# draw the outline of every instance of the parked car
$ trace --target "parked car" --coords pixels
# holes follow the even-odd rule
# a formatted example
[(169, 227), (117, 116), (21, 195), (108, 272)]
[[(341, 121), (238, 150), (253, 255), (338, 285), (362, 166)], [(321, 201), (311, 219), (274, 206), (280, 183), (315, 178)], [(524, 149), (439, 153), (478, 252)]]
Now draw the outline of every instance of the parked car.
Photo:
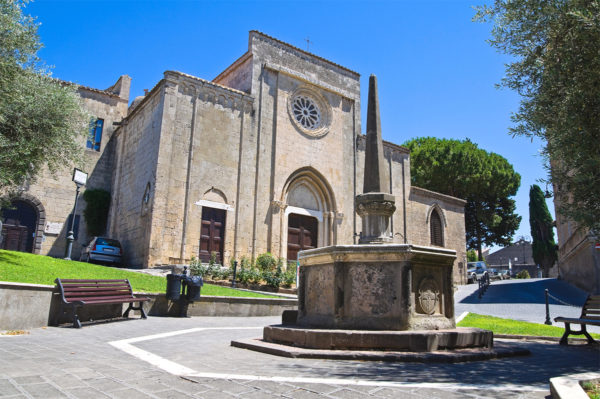
[(93, 263), (108, 264), (120, 266), (122, 265), (122, 258), (123, 252), (121, 244), (118, 240), (105, 237), (93, 237), (89, 244), (83, 248), (80, 258), (80, 261)]
[(467, 283), (473, 283), (478, 280), (479, 280), (485, 276), (489, 275), (489, 273), (485, 262), (481, 261), (475, 262), (467, 262)]

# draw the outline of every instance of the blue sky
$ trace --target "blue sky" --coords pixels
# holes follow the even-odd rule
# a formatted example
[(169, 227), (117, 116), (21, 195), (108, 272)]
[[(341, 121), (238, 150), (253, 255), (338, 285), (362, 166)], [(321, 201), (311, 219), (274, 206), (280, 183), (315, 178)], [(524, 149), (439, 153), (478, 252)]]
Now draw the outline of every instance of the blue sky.
[[(539, 152), (541, 142), (520, 137), (512, 138), (507, 132), (511, 125), (510, 114), (518, 109), (519, 98), (515, 93), (493, 87), (502, 79), (507, 58), (493, 50), (486, 42), (490, 33), (490, 25), (471, 22), (474, 11), (472, 6), (486, 2), (452, 0), (426, 1), (243, 1), (69, 1), (37, 0), (26, 7), (25, 12), (37, 17), (41, 25), (39, 32), (44, 46), (39, 55), (53, 68), (53, 75), (58, 78), (101, 89), (111, 86), (121, 74), (132, 76), (131, 98), (143, 94), (143, 89), (151, 89), (161, 78), (164, 70), (176, 70), (211, 80), (247, 50), (248, 30), (258, 30), (305, 50), (309, 39), (309, 51), (361, 73), (363, 132), (365, 128), (366, 102), (369, 75), (375, 73), (378, 78), (383, 139), (399, 144), (414, 137), (425, 136), (461, 139), (469, 138), (485, 150), (495, 152), (505, 157), (522, 177), (521, 186), (516, 197), (517, 211), (523, 218), (515, 237), (530, 236), (528, 216), (528, 188), (546, 175)], [(552, 202), (548, 201), (549, 210), (554, 214)]]

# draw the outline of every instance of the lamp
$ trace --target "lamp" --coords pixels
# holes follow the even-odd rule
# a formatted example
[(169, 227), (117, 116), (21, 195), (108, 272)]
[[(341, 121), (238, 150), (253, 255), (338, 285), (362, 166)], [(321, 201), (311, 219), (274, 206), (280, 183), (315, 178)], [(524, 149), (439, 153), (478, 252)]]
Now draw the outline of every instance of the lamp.
[(81, 187), (86, 185), (87, 181), (88, 174), (76, 168), (74, 168), (72, 180), (76, 185), (76, 193), (71, 222), (69, 228), (66, 239), (67, 243), (66, 254), (64, 260), (71, 260), (71, 255), (74, 238), (74, 231), (75, 215), (77, 207), (78, 198)]

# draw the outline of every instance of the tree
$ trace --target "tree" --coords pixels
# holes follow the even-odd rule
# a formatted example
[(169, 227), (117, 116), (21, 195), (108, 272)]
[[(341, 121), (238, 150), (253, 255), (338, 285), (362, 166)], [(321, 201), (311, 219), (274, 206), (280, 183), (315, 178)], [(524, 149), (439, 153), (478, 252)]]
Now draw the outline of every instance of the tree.
[(522, 98), (519, 109), (512, 116), (515, 126), (510, 129), (510, 134), (530, 137), (536, 136), (545, 140), (544, 153), (549, 176), (559, 200), (557, 211), (587, 228), (600, 230), (600, 58), (598, 54), (600, 43), (600, 0), (496, 0), (492, 6), (478, 7), (474, 20), (493, 23), (491, 45), (514, 60), (506, 66), (506, 75), (499, 85), (517, 91)]
[(37, 52), (41, 47), (37, 33), (37, 25), (32, 17), (23, 15), (22, 9), (26, 4), (26, 0), (0, 0), (0, 196), (6, 196), (34, 181), (37, 174), (46, 166), (54, 173), (58, 168), (82, 162), (83, 156), (83, 137), (88, 131), (89, 118), (82, 107), (74, 86), (52, 79), (48, 69), (37, 56)]
[(471, 249), (467, 251), (467, 262), (474, 262), (478, 260), (478, 256), (476, 251)]
[(536, 185), (531, 185), (529, 195), (530, 199), (529, 206), (530, 224), (532, 239), (532, 249), (534, 261), (542, 268), (544, 277), (548, 277), (549, 270), (557, 260), (557, 246), (554, 240), (553, 224), (553, 220), (547, 207), (544, 195), (540, 187)]
[(479, 260), (483, 260), (481, 248), (485, 245), (509, 245), (522, 218), (514, 213), (516, 208), (515, 201), (509, 197), (514, 196), (520, 185), (520, 176), (506, 159), (496, 153), (488, 153), (469, 140), (462, 141), (425, 137), (411, 140), (402, 144), (411, 150), (411, 183), (416, 186), (465, 199), (467, 203), (465, 209), (465, 220), (467, 247), (477, 251)]

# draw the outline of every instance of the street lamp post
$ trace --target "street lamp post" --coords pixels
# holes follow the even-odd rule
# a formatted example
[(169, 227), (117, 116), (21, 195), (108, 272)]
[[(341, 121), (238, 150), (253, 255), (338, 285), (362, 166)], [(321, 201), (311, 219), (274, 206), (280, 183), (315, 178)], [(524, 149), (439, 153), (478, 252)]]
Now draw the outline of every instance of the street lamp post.
[(81, 187), (86, 185), (88, 174), (76, 168), (74, 168), (72, 181), (76, 183), (76, 193), (70, 226), (66, 237), (67, 243), (66, 254), (64, 260), (71, 260), (72, 247), (74, 239), (74, 231), (75, 215), (77, 207), (79, 193)]

